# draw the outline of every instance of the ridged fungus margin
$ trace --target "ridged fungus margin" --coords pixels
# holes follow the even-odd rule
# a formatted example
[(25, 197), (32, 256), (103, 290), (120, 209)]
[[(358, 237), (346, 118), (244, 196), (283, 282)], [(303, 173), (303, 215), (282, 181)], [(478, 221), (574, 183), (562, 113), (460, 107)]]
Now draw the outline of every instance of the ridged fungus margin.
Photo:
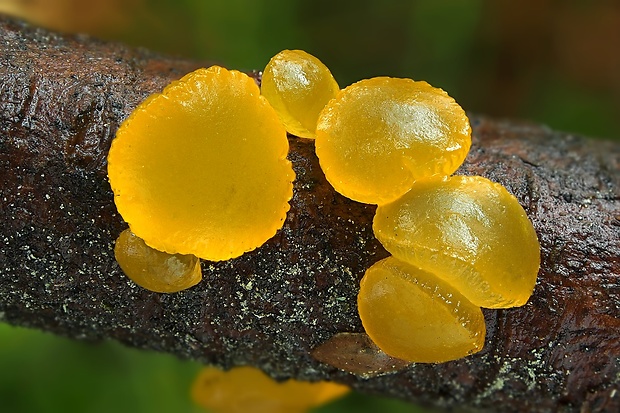
[[(152, 95), (139, 105), (119, 128), (108, 155), (108, 174), (117, 208), (133, 233), (153, 249), (169, 254), (191, 255), (213, 261), (228, 260), (258, 247), (274, 235), (283, 224), (288, 210), (295, 176), (291, 163), (287, 160), (288, 142), (285, 130), (275, 112), (265, 99), (253, 79), (243, 73), (214, 66), (207, 69), (199, 69), (168, 85), (163, 92)], [(126, 262), (132, 258), (120, 249), (116, 255)]]

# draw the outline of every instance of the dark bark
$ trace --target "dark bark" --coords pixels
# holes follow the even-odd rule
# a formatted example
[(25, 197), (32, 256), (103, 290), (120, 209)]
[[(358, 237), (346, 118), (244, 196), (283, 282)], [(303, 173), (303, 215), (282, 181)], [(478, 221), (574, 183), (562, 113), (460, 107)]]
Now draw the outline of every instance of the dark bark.
[(458, 173), (482, 175), (505, 185), (522, 203), (538, 232), (542, 249), (542, 265), (534, 295), (525, 307), (498, 311), (484, 310), (489, 334), (482, 352), (461, 360), (437, 365), (415, 365), (395, 372), (364, 379), (313, 359), (311, 351), (339, 332), (363, 332), (356, 308), (356, 290), (366, 268), (387, 254), (371, 234), (374, 207), (353, 202), (335, 193), (325, 180), (314, 154), (313, 142), (290, 137), (291, 157), (297, 176), (291, 210), (282, 231), (257, 250), (228, 262), (203, 262), (204, 280), (191, 290), (168, 295), (149, 292), (132, 284), (121, 272), (113, 257), (113, 241), (125, 226), (115, 207), (106, 175), (106, 155), (117, 126), (142, 99), (199, 65), (194, 62), (172, 59), (84, 37), (65, 37), (0, 17), (0, 319), (13, 324), (34, 327), (71, 337), (92, 340), (111, 338), (135, 347), (153, 349), (226, 367), (241, 364), (257, 365), (276, 378), (330, 379), (346, 383), (363, 392), (386, 395), (445, 408), (498, 411), (620, 411), (620, 145), (556, 132), (540, 126), (473, 117), (473, 149)]

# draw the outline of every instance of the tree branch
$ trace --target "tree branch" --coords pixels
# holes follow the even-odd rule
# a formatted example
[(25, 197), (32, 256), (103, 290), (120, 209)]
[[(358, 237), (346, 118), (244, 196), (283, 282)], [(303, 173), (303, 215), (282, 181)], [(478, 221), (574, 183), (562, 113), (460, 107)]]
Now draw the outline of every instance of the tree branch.
[(348, 373), (313, 359), (312, 350), (338, 333), (363, 331), (356, 309), (357, 285), (366, 268), (387, 254), (371, 234), (374, 207), (353, 202), (335, 193), (325, 180), (314, 154), (313, 142), (290, 137), (291, 157), (297, 176), (291, 209), (283, 229), (260, 249), (228, 262), (203, 262), (204, 281), (188, 291), (164, 296), (134, 286), (121, 272), (113, 257), (113, 242), (125, 225), (115, 208), (105, 169), (106, 154), (118, 125), (143, 98), (200, 65), (195, 62), (173, 59), (80, 36), (67, 38), (2, 16), (0, 20), (0, 311), (0, 319), (14, 324), (38, 328), (71, 337), (92, 340), (111, 338), (135, 347), (153, 349), (226, 367), (241, 364), (257, 365), (276, 378), (330, 379), (346, 383), (363, 392), (387, 395), (439, 407), (496, 411), (620, 411), (620, 381), (620, 145), (563, 134), (539, 126), (472, 117), (474, 147), (459, 173), (483, 175), (506, 186), (522, 203), (537, 230), (542, 248), (542, 266), (533, 298), (522, 308), (485, 312), (488, 330), (484, 351), (467, 358), (438, 365), (414, 365), (396, 372), (368, 378)]

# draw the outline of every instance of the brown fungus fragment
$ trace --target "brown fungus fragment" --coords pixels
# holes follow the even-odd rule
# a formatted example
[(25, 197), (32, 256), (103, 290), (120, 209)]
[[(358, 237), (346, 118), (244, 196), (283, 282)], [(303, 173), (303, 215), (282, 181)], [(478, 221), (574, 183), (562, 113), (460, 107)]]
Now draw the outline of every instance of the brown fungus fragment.
[(321, 362), (351, 373), (362, 378), (370, 378), (399, 371), (411, 364), (410, 362), (389, 356), (384, 352), (364, 333), (353, 333), (343, 332), (335, 335), (317, 347), (312, 352), (312, 357)]

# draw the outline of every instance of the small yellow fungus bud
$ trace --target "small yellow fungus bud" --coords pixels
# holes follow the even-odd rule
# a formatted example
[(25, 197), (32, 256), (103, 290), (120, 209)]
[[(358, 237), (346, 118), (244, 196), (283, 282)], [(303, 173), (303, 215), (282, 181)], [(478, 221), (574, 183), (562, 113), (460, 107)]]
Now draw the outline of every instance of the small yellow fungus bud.
[(375, 235), (387, 250), (399, 259), (430, 272), (445, 280), (476, 305), (489, 308), (506, 308), (525, 304), (532, 293), (535, 284), (540, 262), (540, 248), (535, 231), (525, 212), (516, 199), (501, 185), (478, 176), (453, 176), (449, 178), (419, 182), (415, 184), (407, 194), (392, 203), (378, 207), (373, 224)]
[(468, 118), (462, 108), (442, 90), (431, 86), (427, 82), (385, 77), (379, 77), (360, 81), (344, 89), (324, 108), (319, 117), (316, 133), (316, 152), (327, 179), (338, 192), (356, 201), (374, 204), (388, 203), (403, 195), (415, 181), (435, 176), (446, 176), (452, 174), (463, 162), (471, 145), (471, 130)]
[(261, 91), (276, 111), (288, 132), (299, 137), (314, 138), (317, 121), (320, 112), (330, 99), (334, 98), (339, 90), (339, 87), (328, 68), (317, 58), (301, 50), (284, 50), (273, 57), (267, 65), (262, 76)]
[(443, 362), (457, 359), (479, 351), (484, 346), (485, 324), (481, 309), (473, 304), (451, 286), (435, 276), (389, 256), (370, 267), (361, 281), (358, 303), (359, 314), (366, 332), (383, 351), (394, 357), (412, 362), (431, 363)]
[(155, 292), (168, 293), (178, 292), (196, 285), (202, 278), (200, 263), (199, 259), (192, 255), (170, 254), (158, 251), (146, 245), (143, 240), (136, 236), (128, 229), (121, 233), (116, 242), (114, 251), (116, 259), (124, 273), (133, 281), (142, 287)]
[(199, 405), (216, 413), (303, 413), (314, 407), (321, 405), (346, 394), (350, 389), (346, 386), (329, 382), (302, 382), (291, 379), (283, 382), (277, 382), (266, 375), (261, 371), (252, 367), (238, 367), (226, 372), (212, 367), (207, 367), (200, 372), (192, 387), (192, 398)]
[(288, 201), (292, 196), (292, 182), (295, 176), (291, 164), (287, 159), (288, 143), (285, 130), (273, 109), (263, 97), (253, 79), (242, 73), (215, 66), (207, 69), (200, 69), (167, 86), (162, 94), (155, 94), (139, 105), (119, 129), (108, 156), (108, 173), (118, 210), (134, 233), (155, 249), (171, 253), (192, 254), (208, 260), (224, 260), (236, 257), (261, 245), (282, 227), (289, 206)]

